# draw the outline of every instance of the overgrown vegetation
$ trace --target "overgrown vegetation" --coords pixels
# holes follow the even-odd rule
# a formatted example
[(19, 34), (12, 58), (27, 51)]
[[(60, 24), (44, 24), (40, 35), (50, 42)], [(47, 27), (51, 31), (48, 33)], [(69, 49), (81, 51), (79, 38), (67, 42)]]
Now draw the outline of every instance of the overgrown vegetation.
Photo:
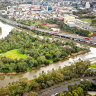
[(0, 26), (0, 35), (2, 32), (2, 28)]
[(84, 10), (80, 11), (75, 12), (75, 11), (72, 13), (75, 15), (79, 15), (77, 16), (84, 14), (88, 14), (89, 13), (88, 10)]
[(92, 19), (81, 19), (82, 21), (87, 22), (90, 24), (92, 24)]
[(75, 27), (73, 28), (71, 28), (65, 24), (64, 23), (63, 21), (60, 21), (56, 19), (51, 19), (47, 20), (47, 22), (53, 24), (57, 24), (60, 28), (60, 29), (65, 31), (68, 32), (74, 33), (84, 36), (88, 36), (89, 33), (90, 35), (90, 31), (79, 29)]
[(96, 26), (96, 19), (92, 19), (92, 25)]
[(96, 24), (96, 19), (88, 19), (84, 18), (80, 20), (87, 22), (93, 26), (95, 26)]
[[(28, 82), (28, 80), (26, 79), (21, 79), (20, 81), (14, 82), (11, 84), (10, 83), (7, 90), (3, 89), (1, 90), (0, 95), (3, 96), (7, 96), (5, 95), (12, 96), (23, 96), (26, 92), (29, 93), (31, 91), (36, 91), (52, 86), (55, 84), (57, 84), (61, 82), (63, 82), (67, 80), (71, 80), (72, 78), (76, 78), (84, 76), (92, 76), (96, 75), (96, 72), (91, 73), (89, 69), (88, 69), (90, 65), (90, 62), (84, 61), (80, 61), (76, 62), (76, 63), (69, 66), (63, 67), (65, 68), (60, 68), (57, 70), (52, 70), (52, 71), (47, 73), (47, 74), (43, 72), (42, 73), (39, 77), (35, 79)], [(89, 83), (88, 85), (84, 84), (87, 86), (89, 86)], [(30, 95), (25, 95), (28, 96)], [(70, 96), (72, 95), (67, 95)], [(76, 86), (75, 88), (77, 88)], [(87, 88), (86, 86), (85, 88)], [(74, 96), (73, 94), (72, 96)], [(82, 96), (81, 94), (80, 96)]]
[(96, 91), (96, 81), (94, 82), (89, 81), (87, 80), (83, 80), (85, 81), (81, 81), (80, 84), (70, 85), (68, 86), (68, 90), (70, 91), (62, 93), (61, 93), (58, 95), (55, 96), (92, 96), (88, 94), (88, 91)]
[[(70, 42), (63, 42), (59, 40), (51, 40), (43, 38), (43, 39), (36, 38), (30, 35), (23, 32), (15, 31), (14, 33), (14, 29), (5, 39), (0, 40), (0, 55), (1, 53), (0, 62), (0, 72), (8, 73), (9, 72), (22, 72), (33, 69), (34, 67), (38, 67), (42, 65), (48, 65), (50, 63), (60, 61), (58, 60), (63, 59), (65, 58), (73, 53), (76, 53), (82, 50), (86, 50), (84, 48), (80, 48), (75, 45), (74, 43)], [(15, 49), (17, 49), (19, 53), (23, 55), (24, 54), (28, 55), (28, 57), (26, 56), (28, 58), (23, 58), (18, 59), (6, 58), (8, 57), (7, 54), (8, 50), (9, 52), (13, 52), (11, 51)], [(13, 54), (14, 57), (17, 54)], [(19, 56), (17, 57), (19, 58)]]
[[(81, 87), (77, 87), (76, 89), (66, 92), (58, 94), (59, 95), (54, 95), (57, 96), (86, 96), (85, 92), (84, 91)], [(87, 96), (88, 96), (88, 95), (87, 94)]]
[(45, 21), (44, 20), (40, 21), (38, 21), (34, 20), (36, 21), (32, 20), (34, 21), (28, 20), (20, 20), (16, 22), (29, 26), (34, 26), (38, 28), (47, 29), (48, 29), (48, 28)]
[(83, 12), (73, 12), (73, 14), (78, 16), (80, 20), (81, 19), (83, 21), (87, 22), (93, 26), (95, 26), (96, 24), (96, 16), (93, 15), (88, 13), (89, 12), (85, 11)]
[(85, 18), (88, 19), (95, 19), (96, 17), (96, 16), (93, 15), (86, 10), (83, 11), (73, 12), (74, 15), (76, 15), (81, 19)]

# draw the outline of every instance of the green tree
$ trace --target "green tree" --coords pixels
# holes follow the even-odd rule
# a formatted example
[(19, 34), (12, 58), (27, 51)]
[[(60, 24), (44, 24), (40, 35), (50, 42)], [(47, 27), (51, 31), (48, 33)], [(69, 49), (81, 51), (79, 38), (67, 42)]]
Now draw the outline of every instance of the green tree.
[(76, 90), (73, 90), (72, 92), (73, 96), (79, 96)]
[(34, 92), (29, 92), (28, 96), (39, 96), (38, 93)]
[(77, 90), (78, 95), (80, 96), (84, 96), (84, 93), (82, 88), (80, 87), (78, 87)]
[(39, 83), (35, 82), (36, 81), (33, 81), (29, 82), (29, 89), (32, 90), (39, 90), (40, 88), (40, 87)]
[(66, 96), (73, 96), (71, 92), (68, 92)]

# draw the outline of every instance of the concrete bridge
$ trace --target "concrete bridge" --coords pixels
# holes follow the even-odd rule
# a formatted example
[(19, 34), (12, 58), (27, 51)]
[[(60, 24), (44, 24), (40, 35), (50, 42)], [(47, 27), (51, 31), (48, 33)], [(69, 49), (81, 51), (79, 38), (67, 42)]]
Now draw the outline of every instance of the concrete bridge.
[(12, 21), (8, 19), (6, 19), (1, 16), (0, 15), (0, 20), (5, 22), (13, 26), (16, 26), (25, 28), (29, 30), (34, 30), (34, 29), (40, 32), (48, 33), (53, 35), (58, 36), (62, 38), (64, 38), (76, 41), (86, 43), (92, 45), (96, 45), (96, 39), (93, 38), (89, 40), (85, 39), (86, 37), (81, 36), (74, 34), (76, 35), (72, 34), (74, 35), (70, 34), (66, 34), (62, 33), (53, 34), (55, 33), (52, 31), (47, 30), (43, 29), (37, 28), (34, 26), (29, 26), (19, 23), (18, 23), (14, 21)]

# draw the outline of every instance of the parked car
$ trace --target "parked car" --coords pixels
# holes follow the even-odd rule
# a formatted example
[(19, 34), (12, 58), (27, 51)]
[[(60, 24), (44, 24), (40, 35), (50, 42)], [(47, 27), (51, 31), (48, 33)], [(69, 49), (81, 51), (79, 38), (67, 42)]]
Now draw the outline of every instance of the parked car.
[(60, 93), (55, 93), (55, 95), (58, 95)]
[(59, 94), (60, 93), (54, 93), (56, 94), (52, 94), (51, 96), (55, 96)]
[(88, 81), (88, 79), (80, 79), (80, 81)]
[(91, 38), (86, 37), (85, 39), (90, 40)]
[(60, 34), (57, 32), (53, 32), (53, 34)]

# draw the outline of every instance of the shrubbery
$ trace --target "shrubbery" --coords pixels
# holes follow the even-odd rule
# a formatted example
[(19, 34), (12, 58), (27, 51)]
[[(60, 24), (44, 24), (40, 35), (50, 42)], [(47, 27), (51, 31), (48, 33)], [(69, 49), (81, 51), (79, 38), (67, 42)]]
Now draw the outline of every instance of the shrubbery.
[(59, 21), (56, 19), (51, 19), (47, 20), (47, 22), (53, 24), (57, 24), (60, 28), (61, 29), (67, 32), (75, 33), (83, 36), (89, 36), (87, 35), (91, 33), (90, 32), (86, 30), (79, 29), (75, 27), (73, 28), (71, 28), (65, 24), (64, 23), (63, 21)]
[(64, 93), (61, 93), (58, 95), (55, 96), (91, 96), (89, 95), (88, 95), (88, 91), (96, 91), (96, 80), (95, 82), (87, 81), (89, 80), (85, 80), (81, 82), (79, 83), (81, 84), (69, 85), (68, 88), (69, 91)]
[[(79, 61), (77, 62), (76, 63), (69, 66), (63, 67), (65, 68), (60, 68), (57, 70), (52, 70), (52, 72), (48, 72), (47, 74), (43, 72), (42, 73), (39, 77), (33, 80), (28, 82), (28, 80), (26, 79), (22, 79), (16, 82), (14, 82), (11, 84), (9, 84), (7, 93), (5, 94), (11, 94), (8, 96), (17, 96), (15, 95), (19, 94), (19, 96), (23, 96), (23, 94), (23, 93), (33, 91), (38, 91), (38, 90), (46, 88), (54, 85), (55, 84), (59, 84), (57, 83), (64, 82), (66, 80), (71, 80), (72, 78), (76, 78), (84, 76), (83, 77), (85, 76), (85, 72), (87, 71), (90, 64), (90, 62)], [(1, 95), (4, 96), (6, 95), (3, 95), (4, 93), (4, 89), (2, 89), (3, 91), (1, 93), (3, 92), (3, 94)], [(75, 89), (71, 89), (74, 87), (70, 87), (70, 90), (74, 90)], [(75, 84), (75, 87), (73, 88), (76, 88), (81, 86), (76, 86)], [(88, 86), (86, 84), (85, 84), (85, 86)], [(88, 87), (86, 87), (84, 87), (86, 88)], [(80, 89), (82, 91), (80, 88), (78, 90)], [(21, 93), (22, 95), (20, 95)], [(69, 94), (68, 96), (70, 96)]]
[[(29, 70), (33, 69), (32, 68), (41, 66), (42, 64), (47, 65), (50, 63), (60, 61), (58, 60), (63, 59), (69, 55), (73, 54), (71, 53), (76, 53), (82, 50), (85, 50), (83, 49), (78, 47), (73, 43), (72, 42), (66, 43), (62, 43), (61, 41), (55, 40), (57, 41), (52, 41), (51, 39), (51, 41), (47, 39), (41, 39), (33, 37), (23, 32), (16, 31), (14, 32), (15, 31), (11, 32), (5, 39), (0, 40), (0, 52), (2, 55), (2, 52), (6, 52), (13, 49), (18, 49), (18, 52), (22, 53), (20, 54), (24, 54), (28, 55), (28, 57), (24, 59), (25, 58), (22, 58), (18, 60), (19, 59), (14, 59), (14, 60), (10, 58), (4, 57), (3, 58), (1, 54), (0, 61), (0, 72), (8, 73), (9, 72), (23, 72)], [(66, 48), (65, 46), (68, 46), (69, 44), (70, 48)], [(13, 55), (14, 57), (14, 54)]]

